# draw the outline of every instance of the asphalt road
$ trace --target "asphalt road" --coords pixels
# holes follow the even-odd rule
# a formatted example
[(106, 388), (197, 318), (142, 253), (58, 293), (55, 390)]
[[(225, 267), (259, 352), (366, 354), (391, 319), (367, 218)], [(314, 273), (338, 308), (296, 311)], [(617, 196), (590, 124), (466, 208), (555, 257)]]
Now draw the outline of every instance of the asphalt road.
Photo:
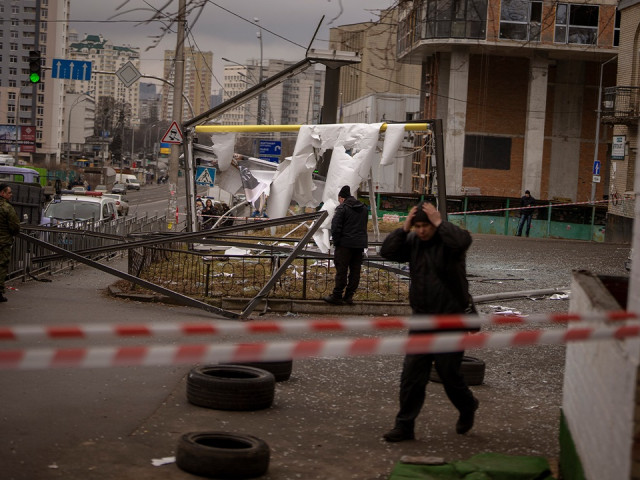
[[(481, 403), (475, 428), (467, 435), (460, 437), (453, 432), (456, 416), (439, 385), (429, 385), (427, 403), (416, 429), (417, 441), (391, 445), (379, 438), (394, 422), (401, 356), (383, 356), (332, 359), (323, 358), (295, 361), (291, 381), (278, 383), (274, 407), (258, 412), (226, 412), (194, 407), (185, 400), (185, 378), (190, 366), (0, 371), (0, 476), (5, 480), (166, 479), (197, 479), (171, 464), (154, 467), (151, 460), (174, 455), (176, 442), (182, 433), (203, 430), (221, 430), (252, 434), (264, 439), (271, 446), (271, 465), (265, 479), (386, 479), (401, 455), (429, 455), (457, 461), (483, 451), (544, 456), (553, 462), (559, 452), (557, 440), (564, 357), (562, 345), (495, 350), (489, 348), (468, 353), (483, 359), (488, 366), (484, 385), (473, 388)], [(472, 294), (569, 286), (573, 269), (587, 269), (599, 274), (622, 275), (629, 246), (558, 240), (549, 240), (477, 235), (467, 260)], [(14, 283), (8, 294), (9, 302), (0, 305), (0, 328), (9, 324), (87, 324), (99, 322), (160, 322), (211, 319), (211, 315), (190, 308), (119, 300), (106, 296), (105, 289), (116, 278), (81, 265), (73, 271), (53, 276), (50, 282)], [(544, 298), (495, 302), (480, 307), (484, 313), (510, 308), (525, 314), (566, 311), (569, 301)], [(34, 343), (14, 342), (11, 348), (52, 346), (51, 342), (41, 341)], [(56, 341), (55, 346), (85, 346), (86, 341)], [(223, 341), (249, 341), (245, 336), (221, 338)], [(124, 269), (124, 259), (114, 259), (113, 266)], [(185, 340), (172, 337), (163, 343), (179, 344)], [(130, 344), (151, 344), (152, 339), (138, 339)], [(100, 340), (89, 344), (112, 344), (116, 341)], [(275, 318), (300, 317), (292, 313)], [(141, 196), (155, 187), (144, 187)]]

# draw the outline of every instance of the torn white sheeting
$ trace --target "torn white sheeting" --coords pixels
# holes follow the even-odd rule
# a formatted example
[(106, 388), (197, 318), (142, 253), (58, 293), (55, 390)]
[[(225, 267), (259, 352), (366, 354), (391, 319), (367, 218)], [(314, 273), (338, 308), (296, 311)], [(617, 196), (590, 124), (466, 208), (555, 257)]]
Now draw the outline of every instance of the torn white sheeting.
[(249, 252), (245, 249), (241, 249), (236, 247), (232, 247), (228, 249), (225, 252), (226, 255), (247, 255)]
[(329, 216), (313, 237), (320, 250), (324, 253), (328, 252), (330, 248), (329, 236), (332, 217), (338, 202), (337, 195), (342, 186), (349, 185), (352, 195), (356, 194), (359, 184), (364, 180), (368, 179), (373, 161), (377, 154), (376, 150), (381, 123), (375, 124), (346, 124), (333, 126), (338, 128), (338, 135), (334, 146), (323, 195), (323, 205), (322, 210), (326, 210)]
[(153, 466), (160, 466), (168, 464), (175, 463), (176, 459), (176, 457), (165, 457), (157, 459), (152, 459), (151, 462)]
[(391, 165), (391, 164), (395, 163), (396, 154), (405, 136), (405, 124), (387, 124), (387, 126), (384, 138), (382, 157), (380, 163), (381, 166)]
[(312, 174), (317, 163), (317, 159), (329, 146), (326, 140), (332, 131), (327, 129), (335, 128), (335, 125), (302, 125), (299, 132), (291, 159), (281, 164), (271, 186), (269, 200), (267, 207), (267, 215), (271, 218), (280, 218), (285, 217), (292, 199), (302, 206), (316, 206), (312, 193), (314, 186), (312, 179)]
[(213, 143), (212, 148), (218, 160), (218, 168), (222, 171), (226, 171), (231, 164), (233, 158), (235, 146), (236, 134), (232, 132), (227, 132), (223, 133), (212, 133), (211, 138)]

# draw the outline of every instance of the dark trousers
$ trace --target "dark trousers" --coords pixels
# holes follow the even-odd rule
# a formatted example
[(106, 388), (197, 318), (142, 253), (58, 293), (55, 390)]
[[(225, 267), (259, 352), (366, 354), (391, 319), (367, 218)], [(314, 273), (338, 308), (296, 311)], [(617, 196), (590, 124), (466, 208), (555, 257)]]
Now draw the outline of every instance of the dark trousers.
[(523, 213), (520, 217), (520, 218), (517, 230), (517, 236), (521, 236), (523, 228), (526, 222), (526, 234), (527, 238), (529, 236), (532, 219), (532, 213)]
[(336, 269), (335, 284), (332, 296), (335, 298), (342, 298), (343, 291), (345, 291), (344, 298), (352, 298), (359, 285), (362, 261), (363, 257), (363, 249), (359, 248), (339, 247), (335, 247), (334, 260), (334, 264)]
[(400, 402), (400, 408), (396, 418), (395, 426), (405, 430), (413, 432), (416, 419), (420, 412), (424, 403), (426, 394), (426, 387), (429, 381), (432, 365), (434, 364), (442, 382), (447, 396), (451, 402), (461, 413), (471, 411), (474, 406), (474, 396), (460, 373), (460, 368), (464, 352), (452, 352), (454, 353), (431, 354), (411, 354), (405, 356), (402, 373), (399, 398)]

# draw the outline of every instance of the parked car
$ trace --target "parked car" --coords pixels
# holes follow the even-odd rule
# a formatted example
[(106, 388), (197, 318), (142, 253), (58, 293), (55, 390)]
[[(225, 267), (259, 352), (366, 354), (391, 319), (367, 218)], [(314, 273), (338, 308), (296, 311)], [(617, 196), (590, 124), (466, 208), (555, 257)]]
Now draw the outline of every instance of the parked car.
[(71, 192), (74, 194), (83, 194), (87, 192), (86, 188), (82, 186), (75, 186), (71, 188)]
[(97, 185), (94, 191), (96, 192), (103, 193), (103, 194), (108, 192), (106, 185), (100, 184), (101, 185)]
[(631, 248), (628, 257), (625, 261), (625, 268), (627, 271), (631, 271), (632, 262), (633, 248)]
[(117, 207), (114, 199), (98, 195), (83, 195), (63, 194), (50, 202), (45, 208), (41, 223), (45, 225), (54, 224), (65, 224), (77, 221), (93, 221), (97, 223), (109, 222), (117, 217)]
[(116, 183), (112, 188), (111, 193), (116, 194), (126, 194), (127, 188), (124, 184), (118, 183)]
[(121, 216), (127, 216), (129, 212), (129, 203), (124, 200), (124, 195), (120, 194), (107, 193), (102, 196), (112, 198), (115, 200), (118, 214)]

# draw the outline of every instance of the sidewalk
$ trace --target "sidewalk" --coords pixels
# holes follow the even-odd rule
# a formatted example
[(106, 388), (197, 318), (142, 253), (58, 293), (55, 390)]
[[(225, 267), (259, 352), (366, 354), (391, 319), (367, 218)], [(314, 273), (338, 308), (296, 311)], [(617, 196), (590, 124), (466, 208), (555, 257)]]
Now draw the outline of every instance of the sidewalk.
[[(395, 463), (404, 455), (441, 457), (448, 461), (464, 459), (481, 452), (544, 456), (553, 463), (559, 452), (557, 442), (564, 360), (564, 346), (540, 346), (523, 348), (476, 350), (468, 353), (487, 362), (485, 384), (472, 388), (480, 401), (476, 426), (467, 436), (456, 435), (454, 427), (457, 416), (439, 384), (429, 384), (426, 403), (416, 427), (417, 440), (398, 444), (385, 443), (380, 436), (392, 426), (397, 406), (397, 391), (402, 359), (400, 355), (344, 358), (318, 358), (295, 361), (291, 380), (277, 383), (274, 407), (256, 412), (225, 412), (195, 407), (186, 401), (185, 377), (190, 366), (0, 371), (0, 463), (5, 479), (140, 479), (195, 479), (172, 464), (154, 468), (150, 460), (174, 455), (178, 436), (190, 431), (218, 430), (250, 434), (266, 440), (271, 449), (271, 463), (266, 480), (387, 479)], [(116, 278), (81, 265), (76, 270), (51, 277), (52, 282), (12, 282), (7, 303), (0, 305), (0, 324), (123, 323), (211, 320), (211, 314), (184, 307), (117, 299), (106, 294), (106, 289)], [(481, 294), (567, 285), (573, 268), (586, 268), (601, 274), (622, 275), (629, 246), (506, 237), (476, 236), (468, 260), (472, 294)], [(500, 304), (529, 314), (567, 310), (567, 300), (517, 299)], [(265, 336), (215, 338), (213, 342), (257, 341), (276, 338)], [(76, 347), (88, 344), (81, 340), (67, 340), (54, 346)], [(153, 343), (153, 338), (117, 342), (134, 345)], [(258, 318), (308, 318), (304, 316), (268, 314)], [(162, 340), (165, 345), (186, 343), (182, 337)], [(125, 259), (115, 259), (111, 265), (124, 269)], [(111, 345), (115, 341), (101, 340), (90, 344)], [(53, 345), (43, 341), (29, 347)], [(27, 347), (19, 341), (12, 348)], [(200, 338), (188, 342), (212, 341)], [(492, 307), (482, 306), (486, 314)]]

